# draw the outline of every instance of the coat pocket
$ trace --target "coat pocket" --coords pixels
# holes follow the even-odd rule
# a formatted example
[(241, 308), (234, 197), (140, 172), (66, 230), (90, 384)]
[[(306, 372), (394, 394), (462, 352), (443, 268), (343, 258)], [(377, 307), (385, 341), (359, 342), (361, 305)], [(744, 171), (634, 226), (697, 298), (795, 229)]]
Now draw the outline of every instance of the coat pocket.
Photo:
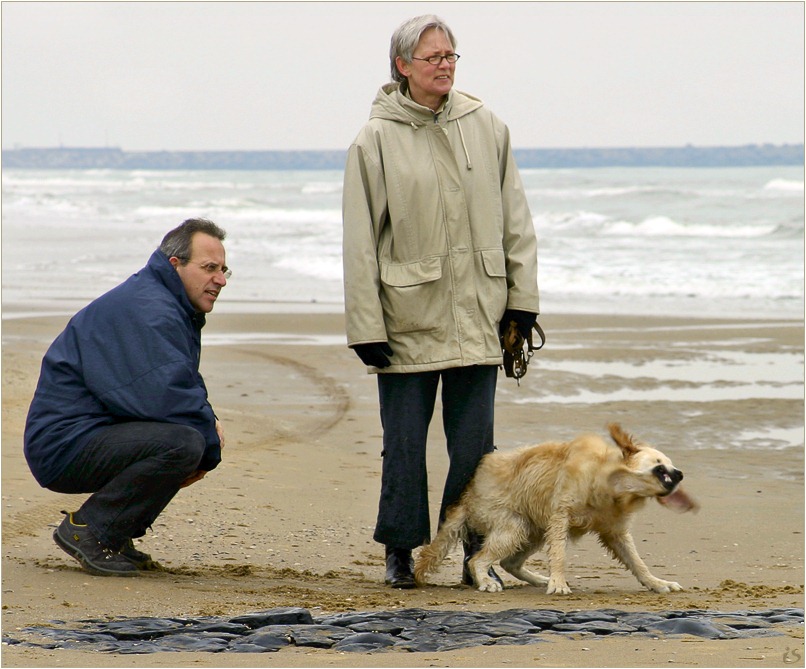
[(446, 317), (446, 296), (440, 294), (439, 286), (442, 275), (442, 260), (439, 256), (408, 263), (381, 263), (380, 268), (382, 286), (381, 297), (388, 332), (410, 332), (431, 330), (445, 326), (441, 321)]
[(481, 255), (486, 273), (491, 277), (506, 277), (506, 265), (504, 253), (501, 249), (493, 249), (491, 250), (482, 250)]
[(496, 325), (507, 305), (508, 293), (508, 287), (505, 256), (502, 249), (487, 249), (480, 252), (484, 269), (488, 279), (480, 286), (480, 306), (488, 321)]

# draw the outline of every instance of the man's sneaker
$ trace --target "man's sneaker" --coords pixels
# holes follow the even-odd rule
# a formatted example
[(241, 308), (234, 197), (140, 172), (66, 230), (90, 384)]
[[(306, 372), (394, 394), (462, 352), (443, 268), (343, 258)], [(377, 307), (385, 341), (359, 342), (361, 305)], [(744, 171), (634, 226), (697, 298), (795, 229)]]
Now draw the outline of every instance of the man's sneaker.
[(88, 526), (74, 523), (73, 514), (63, 511), (66, 517), (54, 532), (53, 537), (58, 546), (71, 556), (80, 562), (85, 571), (95, 575), (106, 576), (135, 576), (139, 573), (137, 568), (119, 552), (111, 550), (103, 546), (91, 532)]
[(154, 561), (150, 555), (138, 550), (135, 546), (131, 538), (129, 538), (120, 550), (120, 554), (134, 565), (139, 571), (154, 571), (162, 569), (158, 562)]

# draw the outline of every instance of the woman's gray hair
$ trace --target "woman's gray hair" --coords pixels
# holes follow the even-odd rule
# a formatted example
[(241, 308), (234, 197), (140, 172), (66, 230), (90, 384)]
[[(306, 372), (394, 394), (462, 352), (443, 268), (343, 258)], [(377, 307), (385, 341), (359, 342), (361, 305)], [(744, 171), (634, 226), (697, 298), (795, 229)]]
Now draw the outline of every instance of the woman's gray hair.
[(454, 35), (446, 23), (436, 15), (430, 14), (412, 18), (400, 25), (394, 33), (391, 40), (390, 51), (391, 76), (393, 81), (401, 83), (407, 80), (397, 69), (396, 58), (400, 57), (405, 63), (411, 63), (414, 50), (418, 44), (423, 33), (430, 29), (439, 29), (445, 34), (451, 43), (453, 50), (457, 44)]
[(210, 220), (201, 218), (186, 219), (182, 224), (167, 233), (160, 244), (159, 250), (169, 258), (174, 257), (182, 260), (184, 265), (190, 260), (192, 248), (192, 238), (195, 233), (200, 232), (216, 238), (223, 242), (226, 236), (226, 232)]

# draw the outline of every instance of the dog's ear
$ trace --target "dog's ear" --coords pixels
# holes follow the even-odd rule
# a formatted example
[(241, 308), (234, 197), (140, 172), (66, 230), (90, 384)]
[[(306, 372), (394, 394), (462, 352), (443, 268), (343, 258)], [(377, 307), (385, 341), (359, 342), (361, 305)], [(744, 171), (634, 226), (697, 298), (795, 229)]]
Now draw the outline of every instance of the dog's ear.
[(697, 512), (701, 506), (679, 486), (674, 492), (666, 496), (656, 498), (660, 504), (670, 509), (679, 513), (683, 513), (689, 511)]
[(646, 482), (643, 478), (624, 466), (620, 466), (611, 473), (608, 477), (608, 482), (612, 490), (614, 495), (619, 496), (627, 494), (640, 494), (646, 490)]
[(610, 423), (608, 427), (610, 435), (613, 440), (621, 449), (625, 460), (639, 452), (639, 448), (634, 442), (632, 436), (625, 432), (618, 423)]

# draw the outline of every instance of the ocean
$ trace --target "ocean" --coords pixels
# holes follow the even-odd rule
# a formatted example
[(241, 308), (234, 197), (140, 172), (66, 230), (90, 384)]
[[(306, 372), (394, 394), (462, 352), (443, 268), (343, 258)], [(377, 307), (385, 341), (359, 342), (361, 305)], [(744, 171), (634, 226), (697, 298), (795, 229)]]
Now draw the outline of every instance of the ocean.
[[(788, 327), (781, 319), (804, 320), (804, 171), (797, 167), (657, 168), (526, 170), (521, 171), (537, 234), (542, 313), (642, 314), (687, 317), (763, 318), (774, 327)], [(190, 216), (208, 216), (227, 230), (227, 261), (234, 271), (213, 314), (244, 312), (339, 312), (343, 310), (341, 242), (341, 171), (206, 171), (30, 170), (4, 169), (2, 175), (2, 319), (38, 314), (69, 315), (143, 266), (165, 232)], [(539, 375), (532, 372), (521, 385), (499, 383), (499, 402), (530, 406), (574, 402), (589, 406), (610, 402), (678, 401), (703, 403), (744, 400), (803, 400), (803, 350), (789, 347), (768, 354), (719, 344), (711, 337), (687, 343), (688, 358), (682, 362), (672, 351), (651, 361), (577, 360), (568, 333), (548, 332), (552, 356), (538, 356)], [(802, 412), (727, 439), (732, 448), (803, 449)], [(204, 347), (260, 343), (346, 346), (344, 333), (290, 338), (285, 333), (263, 332), (206, 332)], [(713, 324), (708, 328), (733, 343), (738, 335), (753, 343), (757, 325)], [(571, 394), (563, 381), (555, 388), (551, 379), (577, 379)], [(602, 337), (610, 336), (621, 326), (616, 318)]]
[[(749, 167), (745, 168), (664, 168), (526, 169), (521, 171), (538, 238), (539, 281), (542, 313), (598, 313), (725, 317), (803, 318), (804, 303), (804, 172), (802, 167)], [(341, 171), (194, 171), (46, 170), (5, 169), (2, 174), (2, 296), (4, 309), (72, 312), (141, 268), (166, 231), (188, 217), (207, 216), (227, 230), (227, 259), (234, 272), (216, 310), (339, 310), (343, 308), (341, 245)]]

